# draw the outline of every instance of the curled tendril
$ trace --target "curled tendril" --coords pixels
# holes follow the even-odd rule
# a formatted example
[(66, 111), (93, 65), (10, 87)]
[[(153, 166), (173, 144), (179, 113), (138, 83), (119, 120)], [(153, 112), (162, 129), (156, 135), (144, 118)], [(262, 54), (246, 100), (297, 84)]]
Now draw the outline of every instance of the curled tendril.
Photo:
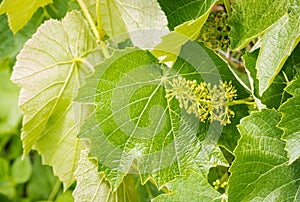
[(231, 82), (224, 82), (220, 81), (219, 85), (215, 85), (213, 86), (209, 83), (201, 82), (199, 85), (195, 80), (191, 81), (181, 77), (178, 77), (169, 82), (169, 88), (166, 89), (166, 97), (169, 101), (175, 97), (178, 100), (180, 108), (185, 109), (187, 113), (195, 115), (199, 120), (204, 122), (206, 120), (214, 121), (215, 120), (220, 121), (224, 125), (231, 124), (230, 118), (234, 116), (234, 112), (229, 108), (231, 102), (235, 99), (237, 95), (237, 91)]

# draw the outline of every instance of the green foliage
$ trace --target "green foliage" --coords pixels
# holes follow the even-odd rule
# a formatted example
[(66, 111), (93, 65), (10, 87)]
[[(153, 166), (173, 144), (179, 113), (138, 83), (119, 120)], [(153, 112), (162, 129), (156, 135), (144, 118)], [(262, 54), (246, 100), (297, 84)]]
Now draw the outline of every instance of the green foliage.
[(39, 7), (42, 7), (50, 3), (52, 3), (52, 0), (33, 0), (35, 1), (27, 0), (15, 0), (17, 1), (11, 0), (3, 0), (2, 4), (0, 6), (0, 14), (7, 13), (11, 30), (15, 33), (17, 32), (28, 22)]
[(280, 114), (276, 111), (267, 109), (260, 112), (254, 112), (248, 117), (241, 120), (241, 123), (238, 127), (242, 137), (241, 138), (237, 147), (234, 152), (236, 159), (230, 169), (232, 174), (228, 183), (229, 185), (228, 196), (229, 201), (249, 201), (253, 200), (266, 201), (299, 201), (299, 187), (300, 161), (298, 160), (291, 165), (287, 166), (288, 160), (286, 153), (284, 150), (285, 144), (281, 139), (283, 132), (278, 128), (276, 126), (280, 120)]
[(214, 50), (220, 50), (227, 51), (229, 47), (229, 43), (230, 43), (228, 34), (229, 34), (228, 19), (229, 18), (227, 13), (215, 11), (212, 11), (209, 16), (202, 29), (199, 36), (199, 40), (204, 42), (206, 46), (210, 47)]
[[(156, 0), (64, 0), (24, 1), (0, 0), (0, 15), (0, 201), (149, 201), (299, 201), (300, 145), (299, 111), (300, 91), (300, 59), (299, 0), (270, 1), (248, 0), (225, 1), (209, 0), (178, 1)], [(234, 49), (247, 48), (232, 56), (229, 45)], [(240, 68), (230, 67), (235, 62)]]
[(168, 19), (168, 27), (172, 30), (179, 25), (183, 24), (188, 21), (197, 19), (198, 18), (204, 14), (210, 9), (211, 5), (215, 3), (217, 1), (213, 0), (188, 0), (174, 1), (162, 0), (158, 0), (159, 3), (162, 9), (165, 13)]
[(99, 173), (98, 170), (97, 161), (94, 159), (88, 159), (88, 150), (83, 150), (79, 161), (79, 165), (75, 173), (75, 177), (78, 183), (73, 193), (74, 197), (76, 201), (133, 201), (147, 201), (147, 199), (151, 198), (155, 195), (159, 194), (158, 190), (153, 184), (148, 182), (144, 185), (140, 184), (139, 176), (132, 174), (125, 176), (122, 183), (119, 187), (116, 192), (113, 192), (109, 183), (110, 182), (105, 179), (105, 175), (103, 173)]
[(284, 135), (281, 137), (287, 142), (286, 149), (288, 151), (289, 157), (289, 163), (292, 163), (299, 158), (300, 154), (299, 146), (300, 140), (299, 132), (300, 130), (298, 117), (298, 113), (300, 109), (298, 104), (300, 100), (299, 99), (300, 81), (298, 77), (297, 79), (292, 82), (286, 89), (287, 92), (294, 96), (294, 97), (289, 99), (287, 102), (282, 105), (281, 106), (279, 110), (282, 112), (283, 116), (281, 121), (278, 126), (282, 128), (284, 131)]
[(196, 3), (201, 3), (201, 8), (196, 19), (189, 20), (175, 27), (173, 31), (166, 35), (162, 36), (161, 41), (158, 45), (154, 47), (154, 50), (152, 50), (152, 54), (160, 60), (160, 62), (169, 62), (172, 66), (176, 60), (181, 50), (181, 47), (190, 40), (196, 39), (199, 34), (201, 29), (208, 17), (214, 3), (216, 3), (216, 0), (212, 1), (202, 1)]
[(206, 177), (198, 173), (191, 172), (191, 173), (184, 177), (178, 178), (175, 182), (171, 182), (167, 184), (167, 187), (172, 190), (173, 190), (173, 193), (166, 195), (160, 195), (152, 201), (157, 202), (173, 202), (192, 201), (196, 201), (194, 200), (206, 202), (207, 201), (221, 201), (222, 197), (220, 193), (213, 189), (213, 187), (206, 181)]
[(230, 23), (232, 29), (230, 33), (231, 41), (231, 47), (234, 49), (239, 49), (246, 46), (251, 40), (262, 34), (274, 23), (287, 13), (292, 2), (299, 4), (298, 0), (267, 0), (263, 1), (259, 0), (236, 0), (232, 6), (233, 10), (233, 14)]
[[(151, 177), (156, 180), (159, 186), (163, 186), (167, 182), (176, 175), (182, 174), (187, 168), (192, 167), (196, 169), (201, 166), (186, 159), (196, 159), (200, 162), (209, 160), (198, 155), (201, 153), (201, 142), (196, 138), (198, 118), (181, 112), (176, 100), (169, 100), (165, 98), (167, 85), (169, 80), (174, 77), (175, 72), (170, 72), (163, 66), (157, 64), (157, 59), (147, 52), (137, 49), (128, 49), (121, 51), (117, 51), (109, 58), (95, 67), (96, 71), (86, 82), (79, 92), (77, 101), (96, 104), (96, 110), (88, 119), (82, 129), (80, 137), (90, 139), (91, 154), (96, 157), (103, 166), (99, 166), (101, 171), (106, 171), (107, 177), (110, 181), (114, 190), (117, 188), (135, 160), (138, 168), (142, 175), (143, 181)], [(220, 153), (209, 155), (212, 165), (222, 162)], [(187, 124), (190, 122), (196, 125)], [(169, 155), (162, 155), (167, 152)], [(165, 74), (161, 73), (166, 70)]]
[(0, 89), (0, 93), (1, 97), (0, 102), (0, 135), (3, 134), (16, 133), (18, 130), (17, 126), (20, 121), (21, 117), (21, 114), (19, 109), (18, 108), (18, 99), (19, 89), (16, 85), (12, 84), (9, 80), (10, 75), (10, 71), (8, 65), (4, 66), (1, 67), (4, 69), (0, 69), (0, 79), (1, 77), (0, 84), (1, 88)]
[(257, 60), (257, 67), (256, 65), (257, 72), (257, 76), (259, 80), (259, 89), (260, 95), (270, 86), (275, 77), (281, 69), (287, 59), (291, 54), (293, 50), (300, 41), (300, 6), (298, 1), (294, 1), (290, 7), (288, 14), (283, 15), (277, 22), (272, 25), (268, 31), (263, 37), (261, 41), (261, 47), (259, 56)]
[[(85, 76), (89, 74), (94, 69), (84, 68), (81, 67), (88, 54), (96, 48), (96, 43), (88, 28), (87, 24), (81, 16), (79, 12), (74, 11), (68, 14), (61, 23), (55, 20), (49, 20), (38, 29), (33, 39), (28, 41), (19, 55), (11, 78), (13, 82), (23, 87), (23, 90), (20, 95), (24, 99), (19, 102), (20, 107), (24, 114), (23, 123), (23, 130), (21, 136), (25, 156), (34, 147), (42, 155), (45, 163), (53, 166), (54, 171), (65, 184), (66, 189), (73, 183), (73, 176), (82, 146), (76, 137), (81, 118), (88, 110), (72, 102), (77, 91)], [(36, 82), (44, 84), (36, 86)], [(39, 62), (34, 58), (39, 57)], [(34, 65), (35, 69), (30, 68)], [(53, 44), (48, 47), (47, 44)]]

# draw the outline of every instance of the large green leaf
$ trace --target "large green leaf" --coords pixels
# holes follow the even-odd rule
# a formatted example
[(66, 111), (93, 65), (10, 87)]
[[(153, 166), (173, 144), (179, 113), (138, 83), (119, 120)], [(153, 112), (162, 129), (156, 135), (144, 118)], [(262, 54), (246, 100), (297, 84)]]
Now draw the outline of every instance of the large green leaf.
[(147, 191), (149, 192), (149, 188), (147, 184), (142, 186), (132, 175), (126, 176), (123, 180), (121, 185), (116, 192), (113, 192), (109, 183), (105, 178), (105, 176), (103, 173), (99, 173), (98, 170), (97, 161), (94, 159), (89, 159), (87, 150), (82, 150), (80, 159), (78, 167), (75, 173), (75, 177), (77, 181), (77, 184), (73, 194), (75, 201), (82, 202), (99, 202), (97, 201), (106, 202), (132, 202), (130, 201), (141, 202), (149, 199)]
[(288, 159), (284, 150), (285, 144), (281, 139), (283, 131), (276, 127), (276, 126), (280, 120), (280, 114), (273, 110), (263, 110), (260, 112), (254, 112), (248, 117), (243, 119), (238, 127), (242, 137), (239, 142), (237, 147), (234, 153), (236, 158), (230, 169), (231, 175), (229, 179), (229, 183), (228, 197), (229, 201), (279, 201), (294, 202), (299, 201), (300, 165), (300, 161), (299, 160), (288, 166)]
[(291, 98), (280, 107), (280, 111), (283, 115), (281, 120), (278, 126), (284, 130), (284, 132), (283, 137), (282, 135), (283, 140), (287, 142), (286, 149), (288, 152), (289, 157), (289, 161), (290, 165), (292, 163), (300, 157), (300, 147), (299, 149), (300, 141), (300, 122), (299, 117), (300, 107), (299, 102), (300, 104), (300, 79), (298, 78), (292, 82), (286, 89), (287, 92), (294, 96), (295, 97)]
[(292, 52), (300, 40), (300, 1), (295, 1), (290, 7), (290, 12), (282, 17), (275, 23), (271, 26), (269, 31), (262, 37), (260, 53), (257, 62), (256, 66), (257, 72), (257, 77), (259, 81), (259, 92), (261, 96), (271, 84), (276, 76), (283, 66), (285, 62)]
[(39, 7), (42, 7), (47, 5), (48, 4), (52, 3), (52, 0), (5, 0), (1, 3), (0, 8), (0, 15), (4, 13), (7, 13), (9, 21), (9, 25), (11, 29), (14, 33), (18, 32), (30, 19)]
[(171, 191), (173, 193), (166, 195), (168, 194), (161, 195), (152, 200), (154, 202), (172, 202), (195, 201), (207, 202), (212, 201), (222, 201), (223, 196), (210, 185), (207, 181), (206, 177), (205, 177), (200, 174), (193, 172), (184, 177), (181, 177), (177, 179), (173, 182), (168, 183), (167, 186)]
[(170, 62), (172, 66), (175, 62), (180, 52), (181, 48), (187, 41), (196, 39), (199, 34), (202, 27), (206, 21), (208, 17), (212, 7), (217, 1), (209, 1), (203, 0), (205, 1), (198, 2), (201, 6), (201, 11), (200, 9), (199, 14), (195, 20), (194, 19), (183, 23), (183, 24), (176, 26), (173, 31), (166, 35), (162, 37), (162, 42), (153, 48), (152, 54), (158, 58), (162, 62)]
[(230, 21), (231, 30), (230, 34), (231, 42), (231, 47), (234, 49), (240, 49), (244, 47), (253, 39), (260, 35), (270, 26), (274, 23), (286, 13), (287, 13), (291, 2), (294, 0), (235, 0), (232, 5), (233, 9), (233, 13), (232, 17)]
[(12, 81), (22, 87), (19, 102), (20, 107), (24, 114), (22, 134), (21, 135), (25, 156), (33, 148), (37, 150), (43, 156), (43, 162), (54, 167), (54, 172), (64, 184), (66, 189), (73, 181), (73, 176), (79, 157), (79, 153), (82, 147), (79, 141), (76, 137), (79, 127), (81, 118), (87, 113), (87, 109), (73, 103), (73, 97), (77, 94), (77, 90), (82, 83), (86, 75), (90, 74), (93, 66), (83, 67), (81, 63), (89, 63), (84, 59), (96, 48), (96, 43), (94, 38), (90, 32), (89, 28), (79, 12), (74, 11), (66, 16), (61, 22), (54, 20), (50, 20), (38, 28), (37, 33), (33, 35), (32, 39), (27, 42), (17, 58), (12, 77)]
[[(216, 66), (224, 71), (229, 71), (227, 65), (219, 58), (216, 63), (212, 62), (209, 54), (198, 45), (203, 58), (197, 58), (199, 63), (197, 67), (199, 72), (192, 68), (181, 68), (172, 70), (158, 64), (156, 59), (150, 53), (134, 48), (128, 48), (122, 51), (115, 52), (113, 56), (95, 67), (96, 71), (86, 82), (79, 92), (78, 101), (96, 105), (96, 111), (86, 120), (79, 137), (90, 139), (91, 155), (98, 159), (100, 166), (99, 171), (104, 171), (112, 186), (115, 191), (125, 175), (131, 172), (132, 165), (141, 173), (143, 183), (152, 176), (160, 186), (171, 180), (177, 175), (183, 174), (186, 169), (193, 168), (206, 174), (209, 168), (218, 164), (226, 165), (226, 162), (218, 148), (211, 141), (201, 142), (197, 136), (205, 136), (207, 131), (203, 134), (198, 134), (198, 129), (203, 131), (210, 128), (208, 122), (200, 125), (198, 119), (180, 108), (177, 99), (169, 100), (165, 98), (167, 85), (172, 79), (177, 77), (180, 70), (186, 70), (181, 76), (191, 77), (199, 81), (203, 81), (202, 76), (213, 77), (217, 83), (220, 79)], [(218, 122), (213, 122), (209, 137), (218, 138), (220, 134)], [(210, 68), (209, 71), (203, 67)]]

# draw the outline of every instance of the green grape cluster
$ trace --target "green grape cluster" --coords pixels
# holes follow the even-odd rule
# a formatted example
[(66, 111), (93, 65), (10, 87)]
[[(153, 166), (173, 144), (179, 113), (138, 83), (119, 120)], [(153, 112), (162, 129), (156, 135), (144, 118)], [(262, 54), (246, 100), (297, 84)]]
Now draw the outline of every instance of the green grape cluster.
[(231, 123), (230, 118), (234, 116), (234, 111), (230, 110), (231, 103), (237, 95), (237, 91), (231, 82), (226, 82), (220, 81), (219, 85), (211, 85), (210, 83), (202, 82), (199, 85), (194, 79), (193, 81), (187, 80), (182, 77), (178, 77), (169, 82), (169, 88), (166, 89), (166, 97), (170, 102), (174, 97), (178, 100), (180, 108), (185, 109), (187, 113), (195, 115), (200, 121), (205, 122), (208, 118), (208, 120), (212, 121), (216, 120), (221, 122), (221, 124), (226, 125)]
[(229, 39), (228, 32), (229, 34), (229, 26), (227, 26), (228, 18), (228, 17), (227, 13), (218, 11), (212, 11), (210, 14), (199, 35), (198, 40), (204, 42), (206, 46), (214, 50), (222, 50), (226, 52), (229, 47), (230, 42)]
[(220, 179), (217, 179), (217, 180), (213, 182), (213, 185), (215, 190), (219, 190), (221, 188), (226, 189), (227, 185), (228, 185), (227, 181), (223, 182), (222, 183)]

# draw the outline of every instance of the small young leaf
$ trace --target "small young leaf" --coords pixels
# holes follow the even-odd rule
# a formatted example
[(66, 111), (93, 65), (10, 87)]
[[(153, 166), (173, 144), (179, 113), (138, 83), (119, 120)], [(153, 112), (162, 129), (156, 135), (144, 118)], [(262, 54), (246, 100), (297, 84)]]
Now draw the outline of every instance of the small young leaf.
[(39, 7), (47, 6), (45, 5), (52, 3), (52, 0), (3, 0), (2, 4), (0, 6), (0, 15), (4, 13), (7, 13), (9, 20), (9, 25), (11, 29), (14, 33), (18, 32), (30, 19)]
[(280, 119), (280, 114), (273, 110), (268, 109), (253, 113), (249, 116), (243, 119), (238, 127), (242, 137), (239, 141), (238, 145), (234, 152), (236, 158), (230, 169), (231, 175), (228, 184), (229, 185), (228, 196), (228, 201), (282, 201), (286, 202), (295, 201), (293, 202), (299, 201), (300, 164), (299, 160), (288, 166), (288, 159), (284, 150), (285, 144), (281, 139), (283, 131), (276, 127)]
[(43, 162), (53, 166), (54, 172), (64, 184), (66, 188), (72, 184), (73, 180), (73, 176), (79, 157), (79, 152), (83, 148), (76, 136), (79, 129), (80, 121), (88, 110), (80, 105), (74, 105), (73, 99), (77, 92), (85, 77), (91, 73), (93, 67), (89, 64), (89, 68), (81, 64), (85, 61), (87, 57), (97, 46), (96, 42), (87, 24), (79, 12), (74, 11), (70, 13), (60, 22), (56, 20), (50, 20), (43, 24), (33, 36), (25, 45), (23, 49), (17, 58), (12, 77), (12, 81), (22, 87), (19, 102), (20, 107), (24, 113), (23, 126), (21, 137), (25, 156), (33, 147), (43, 156)]
[(17, 158), (12, 165), (12, 176), (14, 180), (18, 183), (24, 183), (28, 181), (31, 176), (32, 172), (32, 166), (29, 157), (26, 157), (23, 161), (21, 158), (21, 156)]

